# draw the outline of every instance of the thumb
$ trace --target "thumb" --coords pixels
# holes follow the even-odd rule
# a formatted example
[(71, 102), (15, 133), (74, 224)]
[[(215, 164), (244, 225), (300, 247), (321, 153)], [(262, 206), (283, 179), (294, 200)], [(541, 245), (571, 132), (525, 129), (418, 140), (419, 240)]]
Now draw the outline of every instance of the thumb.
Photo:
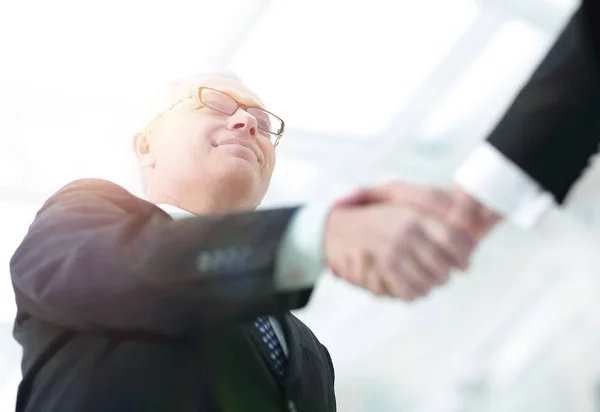
[(375, 203), (390, 202), (404, 207), (408, 207), (425, 214), (431, 215), (439, 219), (443, 219), (447, 218), (451, 211), (453, 206), (453, 200), (451, 194), (441, 189), (433, 188), (421, 185), (399, 181), (384, 185), (370, 188), (363, 188), (359, 189), (348, 196), (339, 200), (335, 205), (344, 206), (355, 206)]
[(340, 199), (335, 202), (335, 206), (340, 207), (344, 207), (364, 205), (376, 202), (372, 200), (372, 194), (370, 193), (370, 189), (361, 188), (344, 197)]

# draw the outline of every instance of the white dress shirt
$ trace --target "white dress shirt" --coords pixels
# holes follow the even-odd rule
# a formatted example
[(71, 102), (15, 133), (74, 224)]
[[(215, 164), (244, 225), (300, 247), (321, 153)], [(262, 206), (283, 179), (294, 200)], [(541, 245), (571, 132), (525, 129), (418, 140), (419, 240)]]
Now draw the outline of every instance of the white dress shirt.
[(554, 199), (551, 194), (543, 190), (539, 184), (491, 145), (487, 141), (478, 147), (456, 171), (454, 177), (454, 183), (463, 190), (490, 208), (521, 227), (528, 229), (534, 227), (544, 215), (554, 204)]
[[(281, 248), (277, 256), (275, 279), (277, 289), (284, 291), (290, 291), (310, 287), (314, 285), (324, 266), (322, 251), (322, 242), (325, 223), (332, 205), (332, 203), (315, 203), (301, 208), (293, 217), (283, 238)], [(156, 205), (166, 212), (174, 219), (179, 219), (194, 216), (189, 212), (169, 204)], [(272, 315), (269, 319), (285, 354), (289, 353), (282, 328), (277, 320)]]

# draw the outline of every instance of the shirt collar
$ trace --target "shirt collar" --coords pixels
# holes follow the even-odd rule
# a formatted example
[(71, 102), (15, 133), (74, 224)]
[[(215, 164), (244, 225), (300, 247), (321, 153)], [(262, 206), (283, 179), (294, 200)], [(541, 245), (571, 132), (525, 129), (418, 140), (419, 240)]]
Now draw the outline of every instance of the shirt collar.
[(175, 220), (181, 219), (189, 217), (195, 216), (194, 214), (190, 212), (175, 206), (168, 204), (157, 204), (156, 206), (163, 210), (164, 211), (168, 214)]

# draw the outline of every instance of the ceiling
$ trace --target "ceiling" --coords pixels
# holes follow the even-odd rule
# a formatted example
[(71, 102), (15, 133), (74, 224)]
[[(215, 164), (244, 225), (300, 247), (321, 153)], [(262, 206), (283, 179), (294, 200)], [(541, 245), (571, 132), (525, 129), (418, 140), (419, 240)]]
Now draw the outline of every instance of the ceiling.
[[(576, 5), (576, 0), (422, 0), (415, 2), (312, 0), (297, 2), (282, 0), (174, 0), (168, 2), (106, 1), (96, 4), (64, 0), (45, 2), (38, 0), (0, 3), (0, 197), (0, 262), (5, 262), (0, 284), (0, 318), (5, 324), (0, 341), (6, 348), (0, 365), (11, 378), (0, 389), (0, 400), (10, 407), (18, 377), (18, 351), (8, 335), (15, 310), (7, 263), (42, 201), (63, 184), (78, 177), (103, 177), (139, 192), (130, 138), (139, 126), (139, 109), (156, 89), (177, 77), (223, 66), (235, 70), (286, 123), (288, 130), (278, 149), (278, 163), (266, 206), (291, 204), (343, 193), (354, 186), (395, 178), (445, 185), (450, 184), (452, 171), (492, 127), (550, 45)], [(566, 212), (553, 211), (537, 231), (525, 233), (507, 225), (499, 229), (478, 252), (470, 273), (456, 276), (448, 287), (413, 305), (375, 299), (325, 274), (309, 307), (299, 313), (330, 349), (336, 366), (338, 404), (341, 412), (378, 411), (452, 412), (457, 411), (596, 411), (600, 360), (593, 349), (600, 343), (599, 277), (596, 273), (600, 229), (598, 210), (600, 174), (593, 170), (577, 189)]]

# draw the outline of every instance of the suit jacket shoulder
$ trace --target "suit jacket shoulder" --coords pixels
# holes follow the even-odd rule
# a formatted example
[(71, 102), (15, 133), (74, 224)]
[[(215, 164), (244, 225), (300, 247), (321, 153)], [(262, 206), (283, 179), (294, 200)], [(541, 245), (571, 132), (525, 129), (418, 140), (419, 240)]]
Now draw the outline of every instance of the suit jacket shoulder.
[(186, 330), (251, 318), (261, 314), (276, 313), (305, 305), (308, 299), (304, 290), (285, 294), (276, 291), (274, 279), (276, 255), (288, 225), (297, 208), (286, 208), (225, 214), (217, 216), (200, 216), (175, 221), (158, 207), (131, 194), (117, 185), (103, 180), (86, 179), (73, 182), (63, 187), (42, 206), (25, 237), (11, 259), (10, 268), (18, 309), (41, 320), (78, 330), (97, 329), (133, 329), (168, 334), (182, 333)]
[(95, 178), (86, 178), (73, 181), (63, 186), (51, 196), (44, 204), (38, 213), (38, 215), (49, 207), (58, 204), (71, 204), (75, 202), (85, 203), (86, 198), (93, 198), (98, 199), (97, 207), (106, 209), (112, 207), (117, 207), (128, 213), (156, 213), (168, 215), (153, 204), (145, 200), (134, 195), (121, 186), (107, 180)]

